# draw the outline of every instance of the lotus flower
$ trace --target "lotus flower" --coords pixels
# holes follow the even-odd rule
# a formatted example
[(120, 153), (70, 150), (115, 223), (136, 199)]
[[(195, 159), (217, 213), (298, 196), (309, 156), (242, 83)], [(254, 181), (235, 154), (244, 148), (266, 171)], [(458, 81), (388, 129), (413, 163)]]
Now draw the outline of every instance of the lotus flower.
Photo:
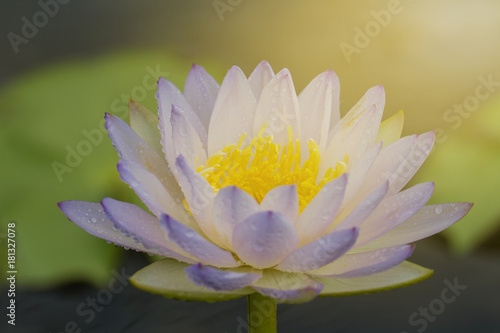
[(130, 126), (119, 118), (106, 114), (106, 129), (120, 157), (117, 167), (121, 178), (134, 190), (150, 211), (146, 211), (132, 204), (106, 198), (100, 203), (69, 201), (59, 203), (60, 208), (68, 218), (91, 234), (124, 247), (165, 257), (136, 273), (131, 280), (138, 287), (173, 298), (211, 301), (235, 298), (256, 292), (283, 302), (305, 302), (319, 295), (339, 295), (374, 291), (413, 283), (430, 275), (432, 271), (405, 261), (414, 251), (413, 242), (439, 232), (463, 217), (471, 207), (471, 203), (454, 203), (424, 206), (433, 193), (434, 183), (430, 182), (403, 189), (431, 151), (434, 141), (434, 132), (400, 138), (404, 113), (399, 112), (381, 123), (386, 95), (382, 86), (370, 88), (357, 104), (341, 119), (339, 111), (339, 80), (332, 70), (319, 74), (297, 97), (290, 73), (286, 68), (275, 75), (268, 62), (261, 62), (248, 78), (236, 65), (230, 69), (220, 86), (202, 67), (194, 65), (188, 75), (183, 93), (165, 78), (158, 80), (158, 117), (132, 101), (130, 107)]

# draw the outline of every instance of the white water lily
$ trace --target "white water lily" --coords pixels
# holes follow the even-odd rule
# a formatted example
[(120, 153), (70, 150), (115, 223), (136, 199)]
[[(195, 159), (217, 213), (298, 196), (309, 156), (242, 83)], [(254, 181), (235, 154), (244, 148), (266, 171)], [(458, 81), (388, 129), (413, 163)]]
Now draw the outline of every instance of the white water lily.
[(400, 138), (404, 114), (400, 112), (381, 123), (386, 95), (382, 86), (372, 87), (343, 118), (339, 112), (339, 81), (334, 72), (329, 70), (319, 75), (297, 96), (290, 73), (286, 68), (275, 75), (268, 62), (261, 62), (248, 79), (238, 67), (231, 68), (220, 86), (202, 67), (194, 65), (188, 75), (183, 93), (165, 78), (158, 81), (158, 118), (139, 104), (130, 104), (130, 126), (115, 116), (106, 114), (106, 127), (120, 158), (118, 169), (121, 179), (132, 187), (152, 214), (132, 204), (106, 198), (100, 203), (73, 201), (60, 202), (59, 206), (69, 219), (93, 235), (125, 247), (169, 258), (154, 263), (135, 274), (131, 281), (138, 287), (173, 298), (213, 301), (234, 298), (257, 292), (284, 302), (305, 302), (319, 295), (341, 295), (374, 291), (410, 284), (430, 276), (432, 271), (405, 261), (415, 248), (411, 243), (439, 232), (463, 217), (471, 207), (471, 203), (454, 203), (424, 206), (433, 193), (434, 183), (428, 182), (402, 190), (427, 157), (434, 143), (434, 132)]

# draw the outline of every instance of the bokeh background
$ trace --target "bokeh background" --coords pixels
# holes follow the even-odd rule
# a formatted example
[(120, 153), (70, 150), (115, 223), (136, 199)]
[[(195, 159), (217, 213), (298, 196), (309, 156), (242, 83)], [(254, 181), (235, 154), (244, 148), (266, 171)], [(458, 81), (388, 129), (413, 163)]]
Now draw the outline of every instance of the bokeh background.
[[(1, 0), (0, 5), (0, 211), (1, 273), (7, 272), (7, 223), (16, 223), (17, 305), (16, 326), (7, 325), (4, 313), (1, 324), (7, 332), (244, 332), (241, 321), (246, 315), (244, 299), (210, 305), (169, 300), (125, 286), (108, 303), (83, 316), (77, 309), (89, 310), (88, 299), (98, 297), (119, 272), (130, 275), (151, 261), (149, 257), (119, 249), (91, 236), (68, 221), (57, 208), (56, 202), (71, 199), (98, 201), (107, 195), (125, 201), (138, 202), (131, 190), (120, 182), (115, 166), (118, 158), (102, 127), (104, 111), (128, 119), (127, 103), (131, 97), (153, 111), (156, 107), (154, 82), (162, 75), (182, 88), (192, 62), (204, 66), (220, 82), (231, 65), (239, 65), (248, 75), (261, 60), (268, 60), (276, 72), (285, 67), (290, 68), (298, 93), (319, 73), (331, 67), (341, 80), (341, 113), (347, 112), (369, 87), (382, 83), (387, 95), (385, 118), (402, 109), (405, 113), (404, 135), (436, 130), (437, 139), (434, 150), (412, 183), (434, 180), (437, 187), (430, 203), (469, 201), (476, 203), (470, 214), (447, 231), (419, 243), (411, 261), (436, 270), (434, 276), (420, 284), (383, 293), (342, 298), (318, 299), (304, 305), (279, 306), (279, 330), (285, 332), (491, 332), (500, 331), (500, 131), (500, 2), (492, 0), (457, 0), (293, 1), (235, 0), (179, 1), (43, 0), (39, 1)], [(448, 280), (467, 287), (454, 301), (424, 320), (420, 309), (436, 305)], [(2, 274), (1, 305), (3, 314), (8, 303), (6, 281)]]

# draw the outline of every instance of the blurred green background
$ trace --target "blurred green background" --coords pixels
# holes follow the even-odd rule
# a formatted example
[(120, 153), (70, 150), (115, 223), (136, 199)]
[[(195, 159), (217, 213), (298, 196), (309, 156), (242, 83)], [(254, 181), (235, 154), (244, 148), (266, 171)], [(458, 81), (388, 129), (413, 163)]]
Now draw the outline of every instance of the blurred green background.
[[(202, 65), (220, 82), (230, 66), (237, 64), (248, 75), (261, 60), (268, 60), (276, 72), (285, 67), (290, 68), (298, 93), (319, 73), (331, 67), (338, 75), (341, 83), (341, 112), (345, 113), (370, 87), (383, 83), (387, 97), (384, 119), (401, 109), (405, 111), (404, 135), (436, 129), (437, 140), (434, 151), (412, 182), (435, 181), (436, 189), (430, 203), (472, 201), (476, 205), (465, 218), (439, 236), (446, 240), (446, 252), (465, 261), (485, 253), (499, 260), (500, 211), (500, 2), (491, 0), (386, 1), (266, 1), (262, 0), (172, 1), (22, 1), (0, 1), (0, 31), (3, 37), (0, 52), (0, 169), (1, 178), (0, 197), (1, 238), (3, 251), (7, 223), (14, 221), (16, 226), (18, 285), (29, 289), (46, 288), (76, 280), (102, 284), (109, 280), (110, 272), (121, 257), (121, 250), (89, 235), (68, 221), (55, 205), (59, 201), (74, 199), (98, 202), (107, 195), (125, 201), (138, 201), (130, 189), (120, 182), (115, 166), (118, 158), (102, 126), (103, 112), (111, 112), (127, 120), (127, 102), (130, 97), (152, 110), (156, 109), (154, 84), (160, 74), (182, 87), (192, 62)], [(5, 273), (6, 260), (1, 258), (0, 266)]]

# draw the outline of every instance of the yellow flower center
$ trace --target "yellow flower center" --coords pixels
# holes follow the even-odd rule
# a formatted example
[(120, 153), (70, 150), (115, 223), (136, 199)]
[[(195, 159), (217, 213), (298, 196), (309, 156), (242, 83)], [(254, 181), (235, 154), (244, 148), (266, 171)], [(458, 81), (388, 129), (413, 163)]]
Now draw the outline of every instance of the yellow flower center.
[(348, 156), (341, 162), (337, 162), (335, 168), (330, 167), (325, 173), (324, 177), (317, 183), (321, 155), (318, 146), (312, 139), (308, 140), (309, 157), (301, 166), (300, 151), (300, 139), (294, 142), (291, 127), (288, 128), (288, 143), (283, 147), (273, 142), (273, 136), (263, 136), (266, 124), (245, 148), (241, 148), (247, 134), (242, 135), (237, 144), (231, 144), (226, 146), (220, 151), (212, 155), (205, 164), (197, 167), (196, 171), (203, 175), (212, 187), (215, 193), (220, 189), (226, 186), (233, 185), (242, 189), (251, 195), (260, 203), (266, 194), (272, 189), (281, 185), (297, 184), (300, 213), (325, 184), (345, 172)]

